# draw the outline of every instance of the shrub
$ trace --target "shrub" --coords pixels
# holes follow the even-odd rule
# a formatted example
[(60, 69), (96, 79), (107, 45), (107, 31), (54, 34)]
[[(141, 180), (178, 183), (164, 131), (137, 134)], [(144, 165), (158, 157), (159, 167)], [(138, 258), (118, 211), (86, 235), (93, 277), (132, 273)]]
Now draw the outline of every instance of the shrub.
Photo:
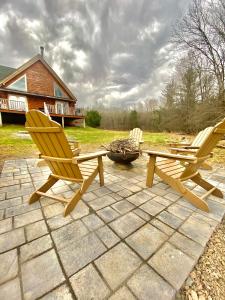
[(93, 127), (99, 127), (101, 122), (101, 116), (99, 112), (94, 110), (90, 110), (92, 111), (88, 111), (86, 117), (86, 122), (88, 126)]

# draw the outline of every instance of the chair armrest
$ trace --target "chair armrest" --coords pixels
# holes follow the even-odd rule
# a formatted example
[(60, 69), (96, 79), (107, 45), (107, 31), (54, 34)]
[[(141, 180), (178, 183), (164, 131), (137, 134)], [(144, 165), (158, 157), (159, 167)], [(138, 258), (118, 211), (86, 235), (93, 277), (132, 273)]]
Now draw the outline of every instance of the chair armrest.
[(172, 143), (171, 143), (166, 144), (170, 147), (186, 147), (192, 145), (190, 143), (186, 143), (176, 142), (178, 143), (174, 142)]
[(170, 150), (178, 152), (186, 153), (195, 154), (196, 152), (197, 151), (193, 149), (179, 148), (170, 148)]
[(75, 163), (80, 163), (85, 161), (88, 160), (94, 159), (99, 157), (104, 156), (111, 151), (99, 151), (97, 152), (91, 153), (83, 155), (80, 155), (76, 157), (72, 158), (72, 162)]
[(191, 162), (196, 162), (196, 157), (192, 156), (188, 156), (176, 154), (174, 154), (163, 152), (151, 151), (147, 150), (143, 150), (142, 152), (148, 154), (150, 156), (156, 156), (160, 157), (169, 158), (176, 160)]
[(138, 144), (143, 144), (145, 142), (142, 140), (138, 142), (140, 143)]

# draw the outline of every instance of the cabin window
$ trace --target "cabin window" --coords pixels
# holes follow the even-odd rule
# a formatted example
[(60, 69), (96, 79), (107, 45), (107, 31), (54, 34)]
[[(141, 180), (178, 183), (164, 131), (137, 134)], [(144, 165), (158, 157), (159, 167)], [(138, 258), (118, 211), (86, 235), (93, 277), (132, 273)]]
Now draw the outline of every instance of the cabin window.
[(27, 101), (26, 97), (13, 95), (9, 95), (9, 99), (8, 97), (9, 103), (9, 108), (10, 110), (23, 111), (28, 111), (27, 102)]
[(27, 91), (26, 75), (24, 75), (9, 85), (8, 88), (21, 91)]
[(59, 97), (63, 97), (64, 95), (62, 90), (55, 82), (54, 85), (54, 96)]

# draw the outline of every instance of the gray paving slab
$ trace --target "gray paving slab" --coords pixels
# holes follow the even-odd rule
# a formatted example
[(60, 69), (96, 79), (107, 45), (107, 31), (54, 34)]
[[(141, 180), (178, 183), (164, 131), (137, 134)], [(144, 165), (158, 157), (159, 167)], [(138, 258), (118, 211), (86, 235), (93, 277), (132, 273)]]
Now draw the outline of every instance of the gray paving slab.
[(123, 243), (120, 243), (106, 253), (94, 262), (98, 269), (111, 288), (113, 290), (117, 288), (138, 268), (141, 263), (140, 259), (130, 248)]
[(2, 254), (0, 254), (0, 284), (1, 284), (7, 281), (16, 277), (18, 273), (18, 259), (17, 250), (15, 249), (13, 250), (12, 250)]
[(134, 233), (127, 238), (125, 240), (127, 244), (131, 247), (145, 260), (147, 259), (167, 240), (168, 236), (153, 226), (149, 224), (146, 224), (146, 225), (142, 227)]
[(138, 299), (143, 300), (156, 300), (169, 299), (173, 299), (175, 295), (175, 289), (170, 285), (151, 268), (147, 265), (143, 265), (128, 281), (128, 285), (129, 287)]
[(154, 269), (164, 278), (176, 289), (180, 289), (183, 283), (192, 269), (194, 265), (194, 259), (189, 257), (180, 250), (168, 243), (165, 243), (162, 248), (153, 255), (148, 262), (150, 266)]
[(107, 249), (103, 243), (101, 241), (95, 234), (96, 233), (91, 233), (86, 235), (80, 239), (71, 243), (66, 247), (58, 251), (61, 260), (65, 269), (67, 276), (70, 276), (74, 274), (82, 268), (94, 260), (102, 254), (107, 251)]
[(90, 300), (94, 299), (99, 300), (104, 299), (110, 294), (110, 290), (109, 289), (98, 273), (94, 267), (91, 264), (86, 267), (71, 277), (70, 280), (72, 287), (78, 299), (83, 299)]
[(57, 286), (65, 280), (65, 279), (58, 261), (54, 250), (51, 250), (33, 259), (22, 264), (22, 278), (24, 297), (27, 300), (31, 299), (35, 299), (43, 295)]
[(123, 216), (122, 216), (114, 221), (113, 221), (108, 225), (122, 238), (123, 238), (135, 231), (145, 223), (145, 221), (132, 212), (130, 212)]
[(64, 284), (59, 287), (55, 289), (46, 295), (40, 298), (42, 300), (72, 300), (74, 299), (67, 285)]

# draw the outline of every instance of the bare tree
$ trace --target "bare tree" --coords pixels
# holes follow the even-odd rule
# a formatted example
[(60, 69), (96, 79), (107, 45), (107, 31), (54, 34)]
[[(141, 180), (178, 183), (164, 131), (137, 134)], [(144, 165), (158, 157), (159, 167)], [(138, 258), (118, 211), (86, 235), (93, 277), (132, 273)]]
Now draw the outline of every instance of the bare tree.
[(205, 65), (208, 69), (208, 72), (212, 72), (217, 80), (218, 90), (218, 96), (219, 104), (225, 106), (224, 88), (225, 78), (225, 70), (224, 66), (225, 60), (225, 21), (224, 17), (225, 13), (225, 0), (211, 0), (207, 1), (197, 0), (193, 0), (193, 4), (182, 20), (175, 28), (173, 40), (182, 46), (186, 49), (191, 50), (195, 52), (196, 58), (201, 57), (202, 61), (205, 61)]

